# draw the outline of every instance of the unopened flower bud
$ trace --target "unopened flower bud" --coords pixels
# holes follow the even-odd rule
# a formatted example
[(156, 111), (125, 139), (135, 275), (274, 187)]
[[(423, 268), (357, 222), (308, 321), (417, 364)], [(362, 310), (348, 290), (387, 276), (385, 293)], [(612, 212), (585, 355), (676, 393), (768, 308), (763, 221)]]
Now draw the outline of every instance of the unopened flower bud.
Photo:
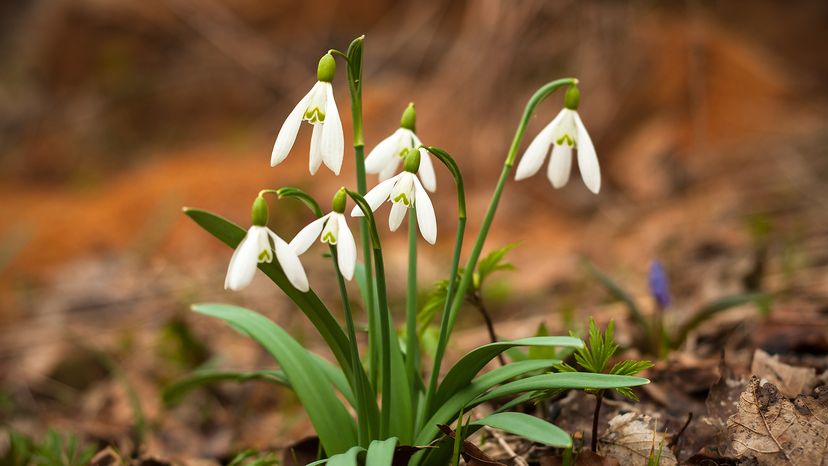
[(336, 62), (333, 56), (329, 52), (320, 59), (317, 70), (317, 77), (318, 81), (331, 83), (333, 79), (336, 71)]

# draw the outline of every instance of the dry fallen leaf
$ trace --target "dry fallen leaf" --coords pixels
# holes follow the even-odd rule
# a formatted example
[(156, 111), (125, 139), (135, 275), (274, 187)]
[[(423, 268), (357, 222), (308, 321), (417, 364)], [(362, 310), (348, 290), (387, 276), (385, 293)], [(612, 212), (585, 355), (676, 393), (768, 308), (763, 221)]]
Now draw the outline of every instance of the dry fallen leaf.
[(793, 398), (812, 389), (816, 386), (818, 380), (815, 368), (798, 367), (789, 365), (782, 362), (776, 357), (770, 355), (758, 348), (754, 353), (751, 369), (751, 373), (759, 378), (764, 379), (776, 386), (781, 393), (788, 398)]
[[(493, 459), (471, 442), (467, 440), (463, 440), (463, 445), (461, 449), (461, 455), (468, 466), (507, 466)], [(455, 439), (455, 431), (446, 425), (439, 424), (438, 426), (442, 433), (453, 440)]]
[[(617, 459), (603, 456), (593, 452), (586, 447), (575, 455), (574, 462), (574, 466), (621, 466)], [(544, 457), (540, 459), (540, 466), (563, 466), (563, 461), (561, 457)]]
[(818, 398), (800, 395), (793, 402), (781, 395), (778, 389), (771, 383), (762, 384), (758, 377), (752, 377), (741, 396), (738, 407), (738, 412), (729, 418), (727, 424), (727, 434), (730, 442), (728, 454), (740, 459), (756, 459), (760, 465), (828, 466), (828, 390), (818, 390)]
[(668, 442), (664, 433), (656, 431), (653, 419), (646, 415), (634, 412), (614, 416), (609, 422), (609, 428), (599, 440), (599, 452), (606, 456), (617, 458), (621, 464), (628, 465), (646, 464), (652, 450), (658, 451), (659, 445), (663, 444), (660, 466), (677, 466), (677, 461), (672, 451), (666, 446)]

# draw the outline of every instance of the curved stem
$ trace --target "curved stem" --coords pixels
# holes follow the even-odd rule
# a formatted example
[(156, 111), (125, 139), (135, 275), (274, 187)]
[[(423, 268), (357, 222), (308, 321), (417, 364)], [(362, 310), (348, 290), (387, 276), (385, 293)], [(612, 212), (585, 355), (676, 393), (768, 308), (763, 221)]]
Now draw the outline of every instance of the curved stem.
[(553, 92), (562, 87), (577, 84), (577, 80), (573, 78), (565, 78), (548, 83), (536, 91), (527, 104), (520, 122), (516, 131), (499, 179), (489, 205), (476, 240), (466, 264), (450, 309), (448, 333), (450, 334), (454, 326), (467, 291), (472, 281), (474, 271), (499, 203), (501, 195), (515, 160), (529, 120), (538, 104)]
[[(414, 381), (419, 379), (419, 350), (416, 319), (417, 315), (417, 232), (416, 207), (409, 209), (408, 230), (408, 269), (406, 299), (406, 370), (409, 375), (409, 380)], [(412, 397), (412, 406), (416, 413), (417, 391), (415, 390)]]
[(419, 423), (432, 414), (431, 409), (434, 395), (436, 391), (442, 360), (449, 336), (449, 327), (450, 307), (455, 293), (459, 263), (466, 223), (466, 209), (464, 185), (462, 175), (455, 161), (447, 152), (435, 147), (428, 147), (427, 150), (434, 155), (444, 164), (454, 177), (457, 192), (458, 212), (458, 222), (447, 292), (446, 300), (441, 318), (441, 323), (438, 344), (435, 354), (425, 400), (424, 409), (420, 411), (423, 417)]
[(381, 246), (372, 211), (370, 207), (361, 195), (347, 189), (348, 194), (360, 208), (368, 224), (376, 271), (376, 288), (381, 340), (380, 344), (381, 356), (381, 373), (382, 377), (381, 402), (380, 439), (386, 439), (389, 431), (391, 408), (391, 369), (390, 348), (392, 343), (390, 334), (391, 328), (390, 315), (387, 303), (387, 299), (384, 266)]

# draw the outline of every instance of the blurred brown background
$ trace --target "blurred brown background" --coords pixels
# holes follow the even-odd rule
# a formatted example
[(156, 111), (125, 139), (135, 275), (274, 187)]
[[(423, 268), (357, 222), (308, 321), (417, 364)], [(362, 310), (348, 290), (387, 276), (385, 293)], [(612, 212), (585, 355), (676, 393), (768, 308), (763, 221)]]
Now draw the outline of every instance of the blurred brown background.
[[(538, 86), (557, 77), (577, 76), (582, 82), (581, 114), (595, 142), (605, 181), (600, 196), (591, 196), (575, 173), (566, 189), (554, 191), (542, 173), (523, 183), (509, 182), (486, 249), (523, 240), (511, 256), (519, 272), (502, 276), (509, 295), (495, 310), (507, 336), (515, 336), (508, 319), (539, 315), (552, 320), (557, 309), (575, 305), (586, 313), (606, 298), (599, 286), (584, 275), (578, 260), (587, 255), (637, 292), (644, 292), (644, 272), (651, 258), (660, 257), (672, 275), (679, 301), (692, 302), (722, 293), (759, 286), (745, 278), (761, 268), (764, 289), (801, 289), (805, 298), (825, 303), (828, 259), (827, 185), (828, 11), (827, 2), (585, 1), (480, 0), (469, 2), (430, 1), (100, 0), (5, 1), (0, 6), (0, 319), (2, 377), (9, 397), (50, 373), (67, 338), (105, 347), (123, 336), (120, 329), (156, 329), (196, 300), (238, 301), (281, 317), (280, 323), (301, 327), (303, 320), (261, 276), (246, 292), (230, 295), (221, 289), (229, 251), (179, 214), (182, 205), (203, 207), (246, 225), (251, 200), (261, 188), (296, 184), (319, 196), (323, 204), (340, 184), (354, 185), (350, 151), (340, 179), (323, 169), (314, 179), (307, 174), (308, 130), (304, 127), (287, 162), (271, 170), (268, 164), (274, 136), (294, 103), (314, 83), (317, 58), (331, 47), (344, 50), (352, 38), (365, 33), (365, 128), (367, 150), (397, 127), (401, 111), (410, 100), (417, 104), (420, 138), (453, 154), (467, 177), (471, 232), (475, 233), (525, 102)], [(438, 245), (421, 247), (421, 290), (446, 273), (455, 219), (452, 179), (438, 166)], [(286, 201), (271, 204), (271, 228), (290, 238), (309, 218), (299, 206)], [(385, 235), (392, 290), (403, 291), (404, 235)], [(313, 285), (332, 301), (328, 263), (316, 253), (304, 260)], [(349, 145), (350, 118), (343, 66), (333, 82)], [(530, 139), (560, 109), (560, 95), (542, 105), (527, 134)]]

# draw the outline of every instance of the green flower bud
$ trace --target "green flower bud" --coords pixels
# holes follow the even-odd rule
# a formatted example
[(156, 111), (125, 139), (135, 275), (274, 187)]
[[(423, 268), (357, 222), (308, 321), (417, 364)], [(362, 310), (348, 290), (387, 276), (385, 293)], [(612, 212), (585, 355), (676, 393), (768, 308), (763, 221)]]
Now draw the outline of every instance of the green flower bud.
[(332, 82), (336, 71), (336, 62), (333, 56), (329, 52), (320, 59), (317, 70), (317, 77), (318, 81), (327, 82)]
[(417, 149), (410, 149), (405, 156), (403, 167), (405, 171), (416, 174), (419, 168), (420, 164), (420, 151)]
[(400, 127), (411, 130), (411, 131), (415, 131), (416, 121), (416, 114), (415, 107), (414, 103), (409, 103), (407, 107), (404, 111), (402, 115), (400, 123)]
[(268, 219), (268, 210), (266, 202), (262, 196), (258, 196), (255, 200), (252, 206), (251, 212), (251, 216), (252, 224), (256, 226), (266, 226)]
[(571, 85), (567, 90), (565, 94), (564, 100), (564, 104), (565, 108), (572, 110), (577, 110), (580, 100), (580, 91), (576, 85)]
[(346, 190), (343, 186), (334, 194), (332, 201), (332, 211), (339, 213), (344, 213), (346, 205), (347, 199), (347, 195)]

